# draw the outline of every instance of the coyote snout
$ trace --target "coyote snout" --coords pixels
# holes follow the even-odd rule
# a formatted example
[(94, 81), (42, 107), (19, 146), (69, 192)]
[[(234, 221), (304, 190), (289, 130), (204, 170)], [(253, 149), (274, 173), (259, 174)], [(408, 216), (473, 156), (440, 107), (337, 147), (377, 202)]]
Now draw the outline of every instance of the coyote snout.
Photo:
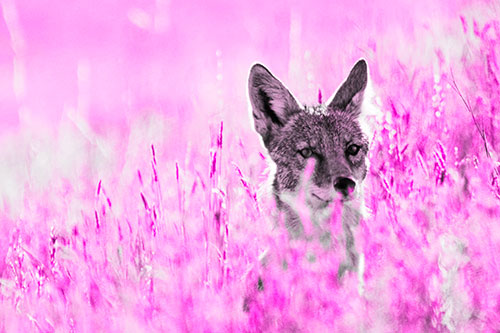
[(344, 199), (349, 199), (354, 191), (356, 185), (354, 181), (352, 179), (344, 177), (338, 177), (335, 182), (334, 187), (337, 192), (341, 193)]

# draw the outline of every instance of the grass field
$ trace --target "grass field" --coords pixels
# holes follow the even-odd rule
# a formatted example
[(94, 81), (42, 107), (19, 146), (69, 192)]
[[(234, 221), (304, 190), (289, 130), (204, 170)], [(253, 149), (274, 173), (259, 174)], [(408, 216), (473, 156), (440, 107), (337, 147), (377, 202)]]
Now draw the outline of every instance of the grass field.
[[(363, 56), (368, 61), (378, 111), (370, 120), (374, 133), (369, 154), (370, 166), (364, 196), (369, 213), (357, 228), (356, 241), (365, 258), (364, 289), (360, 292), (357, 274), (349, 273), (340, 281), (336, 274), (343, 255), (342, 234), (339, 219), (332, 219), (333, 249), (326, 250), (317, 242), (291, 241), (285, 228), (273, 219), (274, 202), (265, 194), (269, 181), (269, 161), (247, 114), (246, 74), (259, 51), (237, 58), (238, 36), (220, 34), (217, 42), (229, 46), (210, 55), (206, 72), (199, 70), (206, 65), (203, 54), (212, 44), (203, 44), (198, 55), (192, 55), (191, 41), (182, 41), (180, 50), (167, 53), (170, 64), (156, 76), (155, 66), (140, 72), (153, 58), (143, 58), (135, 68), (117, 67), (106, 57), (75, 63), (74, 105), (62, 101), (60, 114), (45, 110), (56, 106), (39, 102), (46, 81), (30, 86), (43, 73), (26, 37), (26, 51), (20, 50), (13, 37), (23, 22), (23, 10), (18, 8), (19, 23), (11, 13), (16, 3), (8, 0), (2, 8), (17, 65), (24, 63), (26, 75), (19, 78), (19, 69), (3, 71), (12, 97), (1, 107), (14, 110), (10, 126), (4, 124), (0, 148), (0, 222), (0, 331), (81, 332), (334, 332), (492, 332), (500, 330), (500, 156), (500, 21), (487, 18), (498, 12), (498, 2), (446, 2), (451, 15), (437, 14), (430, 25), (417, 23), (427, 12), (419, 6), (411, 18), (414, 26), (392, 31), (399, 12), (388, 14), (388, 21), (373, 39), (349, 40), (347, 53), (338, 67), (327, 53), (339, 54), (344, 51), (323, 44), (317, 54), (311, 44), (330, 33), (311, 23), (312, 14), (286, 10), (287, 6), (267, 8), (286, 37), (284, 45), (256, 37), (267, 34), (258, 23), (243, 23), (274, 72), (300, 97), (315, 101), (320, 88), (324, 97), (334, 90), (357, 58)], [(182, 28), (199, 20), (209, 28), (209, 18), (219, 19), (218, 8), (202, 8)], [(142, 12), (132, 11), (127, 18), (144, 30), (151, 23)], [(124, 76), (105, 84), (96, 62)], [(120, 116), (120, 107), (104, 101), (123, 98), (131, 101)], [(134, 97), (149, 89), (154, 95), (143, 105)], [(183, 66), (170, 82), (168, 69), (178, 63)], [(134, 86), (136, 76), (153, 83)], [(380, 21), (367, 11), (361, 19)], [(231, 29), (218, 21), (213, 29)], [(149, 50), (162, 48), (149, 40)], [(167, 82), (165, 87), (157, 86), (163, 76)], [(78, 42), (67, 48), (77, 53)], [(35, 25), (23, 33), (34, 35)], [(198, 13), (207, 11), (215, 13), (206, 17)], [(5, 69), (13, 63), (2, 60)], [(191, 76), (182, 81), (183, 71)], [(251, 18), (260, 12), (252, 8)], [(192, 65), (199, 73), (188, 72)], [(401, 7), (411, 12), (411, 4)], [(189, 6), (178, 15), (189, 13)], [(141, 34), (133, 41), (140, 44)]]

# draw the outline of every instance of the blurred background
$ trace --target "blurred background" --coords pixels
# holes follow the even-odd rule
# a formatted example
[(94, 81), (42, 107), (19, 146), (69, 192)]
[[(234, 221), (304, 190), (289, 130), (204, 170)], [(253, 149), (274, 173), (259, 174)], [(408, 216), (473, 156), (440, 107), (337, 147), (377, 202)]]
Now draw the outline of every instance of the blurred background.
[[(255, 1), (108, 0), (66, 1), (42, 0), (0, 0), (0, 279), (0, 331), (174, 331), (232, 331), (278, 329), (285, 331), (351, 331), (353, 326), (362, 331), (498, 331), (500, 300), (498, 253), (500, 249), (498, 226), (500, 187), (499, 147), (500, 3), (492, 0)], [(365, 202), (372, 215), (360, 225), (362, 246), (366, 257), (366, 294), (359, 293), (357, 277), (353, 273), (339, 284), (336, 275), (342, 252), (308, 248), (312, 243), (290, 241), (271, 216), (272, 202), (256, 194), (268, 185), (269, 164), (249, 116), (247, 93), (247, 74), (254, 61), (263, 63), (305, 104), (317, 102), (320, 89), (325, 102), (360, 57), (367, 59), (378, 108)], [(268, 252), (277, 258), (264, 270), (261, 260)], [(265, 281), (265, 290), (251, 293), (261, 275)], [(254, 305), (243, 310), (244, 295), (251, 295)]]
[(381, 74), (388, 72), (389, 55), (407, 65), (429, 61), (438, 44), (447, 57), (464, 51), (456, 47), (458, 38), (463, 38), (460, 16), (480, 9), (482, 18), (494, 14), (493, 3), (479, 6), (473, 1), (320, 1), (313, 2), (285, 1), (183, 1), (161, 0), (133, 1), (28, 1), (2, 0), (0, 30), (0, 127), (2, 133), (32, 123), (42, 126), (55, 126), (66, 113), (74, 112), (89, 120), (93, 129), (102, 131), (109, 125), (124, 125), (137, 115), (153, 111), (169, 116), (178, 133), (203, 128), (207, 121), (222, 118), (236, 126), (247, 127), (246, 81), (249, 68), (254, 61), (262, 62), (287, 84), (302, 102), (314, 102), (320, 87), (326, 99), (335, 89), (358, 57), (368, 58), (375, 79), (389, 79)]

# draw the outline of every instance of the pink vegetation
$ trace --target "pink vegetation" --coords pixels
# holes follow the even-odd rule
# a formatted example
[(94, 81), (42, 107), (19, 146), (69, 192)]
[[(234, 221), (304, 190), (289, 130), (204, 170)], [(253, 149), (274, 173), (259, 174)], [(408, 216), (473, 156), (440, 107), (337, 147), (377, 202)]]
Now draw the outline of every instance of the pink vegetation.
[[(362, 4), (323, 4), (311, 7), (281, 4), (192, 3), (122, 1), (119, 5), (95, 3), (75, 7), (41, 1), (33, 7), (7, 0), (0, 4), (4, 20), (0, 27), (1, 50), (0, 105), (2, 115), (0, 202), (0, 331), (221, 332), (327, 332), (500, 331), (500, 158), (500, 24), (494, 3), (444, 1), (435, 6), (434, 1)], [(375, 128), (365, 192), (368, 215), (357, 228), (356, 243), (365, 256), (364, 287), (354, 272), (337, 279), (337, 270), (344, 257), (340, 221), (334, 218), (331, 224), (333, 249), (326, 250), (317, 242), (290, 241), (286, 229), (272, 218), (273, 200), (262, 194), (268, 185), (269, 163), (248, 118), (246, 94), (246, 73), (255, 59), (264, 60), (303, 101), (325, 101), (357, 58), (367, 58), (379, 112), (370, 120)]]

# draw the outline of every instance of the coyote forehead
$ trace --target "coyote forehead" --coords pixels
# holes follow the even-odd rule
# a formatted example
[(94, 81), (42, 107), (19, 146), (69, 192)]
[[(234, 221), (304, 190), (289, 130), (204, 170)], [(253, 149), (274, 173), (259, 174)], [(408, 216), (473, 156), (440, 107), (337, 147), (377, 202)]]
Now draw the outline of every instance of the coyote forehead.
[[(273, 183), (273, 190), (280, 209), (287, 211), (287, 223), (301, 228), (293, 209), (285, 198), (301, 191), (305, 194), (305, 203), (314, 211), (324, 209), (337, 197), (346, 203), (358, 197), (360, 186), (367, 173), (366, 158), (368, 150), (368, 139), (360, 126), (361, 106), (368, 78), (367, 63), (362, 59), (355, 64), (347, 78), (327, 104), (302, 107), (285, 86), (262, 65), (256, 64), (250, 69), (249, 84), (249, 92), (255, 129), (260, 135), (264, 145), (276, 166), (276, 171)], [(313, 167), (306, 180), (304, 175), (308, 165)]]

